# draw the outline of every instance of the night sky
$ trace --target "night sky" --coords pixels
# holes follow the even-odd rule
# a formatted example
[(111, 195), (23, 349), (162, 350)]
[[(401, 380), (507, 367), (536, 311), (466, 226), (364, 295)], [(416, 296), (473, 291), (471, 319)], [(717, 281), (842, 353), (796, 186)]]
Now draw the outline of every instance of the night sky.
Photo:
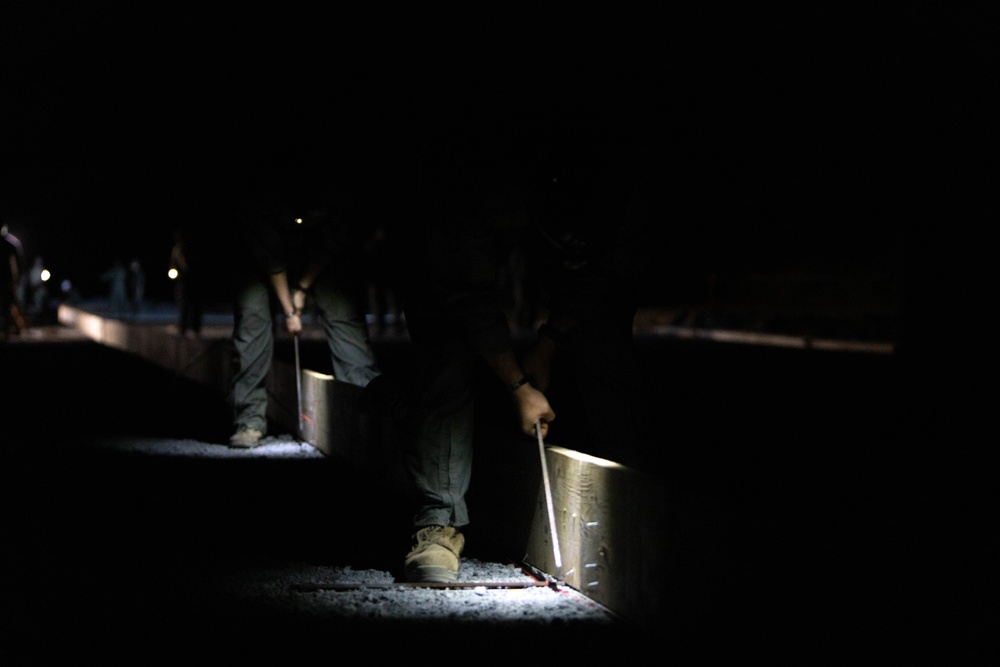
[(978, 127), (996, 130), (980, 79), (988, 80), (995, 52), (994, 13), (907, 6), (907, 14), (797, 3), (761, 8), (735, 4), (651, 11), (585, 10), (571, 4), (540, 3), (518, 12), (508, 4), (486, 2), (472, 10), (450, 3), (431, 9), (325, 9), (322, 14), (280, 9), (186, 9), (151, 2), (117, 6), (4, 4), (0, 12), (0, 115), (0, 214), (24, 243), (28, 256), (42, 255), (56, 277), (69, 277), (84, 289), (116, 258), (141, 257), (152, 276), (165, 269), (174, 227), (205, 215), (228, 180), (248, 171), (275, 169), (287, 175), (323, 169), (351, 175), (377, 215), (406, 215), (405, 187), (413, 181), (421, 150), (455, 125), (494, 122), (523, 137), (544, 136), (553, 127), (580, 126), (614, 144), (651, 195), (662, 279), (713, 272), (771, 272), (787, 270), (892, 270), (914, 215), (925, 209), (913, 199), (941, 179), (943, 160), (968, 175), (965, 151), (984, 154)]

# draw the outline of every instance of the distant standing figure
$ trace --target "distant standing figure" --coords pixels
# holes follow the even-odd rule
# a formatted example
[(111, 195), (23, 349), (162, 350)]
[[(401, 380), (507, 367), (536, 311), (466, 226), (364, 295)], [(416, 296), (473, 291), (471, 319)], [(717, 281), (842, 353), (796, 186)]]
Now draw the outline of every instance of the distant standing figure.
[(185, 336), (191, 335), (196, 336), (200, 335), (202, 323), (203, 309), (202, 292), (200, 284), (200, 268), (197, 261), (192, 261), (191, 247), (188, 245), (186, 235), (182, 229), (175, 229), (175, 242), (171, 251), (170, 266), (176, 271), (175, 284), (176, 282), (175, 297), (178, 308), (178, 330), (180, 335)]
[(119, 259), (114, 262), (113, 266), (100, 276), (100, 280), (109, 285), (108, 302), (111, 313), (116, 317), (124, 317), (128, 311), (128, 300), (127, 287), (128, 271), (123, 261)]
[(130, 263), (129, 268), (129, 278), (130, 298), (133, 312), (137, 314), (142, 311), (144, 305), (145, 289), (145, 273), (140, 261), (138, 258), (133, 258)]
[(25, 259), (22, 246), (20, 240), (9, 232), (9, 227), (5, 224), (0, 227), (0, 326), (0, 341), (11, 334), (21, 334), (27, 327), (22, 313), (18, 291), (23, 275)]
[(39, 315), (45, 312), (48, 300), (48, 291), (45, 283), (44, 274), (44, 265), (42, 257), (36, 256), (28, 273), (28, 288), (30, 295), (30, 300), (28, 304), (28, 311), (30, 315)]

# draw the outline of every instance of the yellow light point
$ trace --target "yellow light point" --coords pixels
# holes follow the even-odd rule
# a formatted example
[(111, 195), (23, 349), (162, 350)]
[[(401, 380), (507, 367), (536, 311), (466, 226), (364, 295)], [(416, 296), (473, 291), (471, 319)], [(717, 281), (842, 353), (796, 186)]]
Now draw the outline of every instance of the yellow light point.
[(50, 272), (47, 270), (43, 269), (40, 276), (42, 281), (45, 282), (49, 280), (51, 276)]
[(296, 224), (302, 224), (303, 222), (302, 218), (296, 218), (295, 220)]
[(169, 279), (173, 280), (177, 278), (178, 276), (178, 271), (174, 268), (170, 268), (168, 271), (168, 275)]

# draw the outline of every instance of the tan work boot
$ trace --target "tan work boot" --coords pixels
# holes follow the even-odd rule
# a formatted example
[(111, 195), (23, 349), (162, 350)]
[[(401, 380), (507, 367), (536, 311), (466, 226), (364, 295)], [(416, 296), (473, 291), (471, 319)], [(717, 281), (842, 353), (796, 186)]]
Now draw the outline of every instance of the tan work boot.
[(258, 446), (264, 434), (262, 432), (252, 428), (241, 427), (229, 440), (230, 447), (243, 448), (250, 448)]
[(461, 553), (464, 547), (465, 540), (464, 535), (452, 526), (429, 526), (420, 529), (414, 536), (416, 543), (407, 556), (405, 562), (406, 581), (413, 583), (449, 583), (457, 580)]

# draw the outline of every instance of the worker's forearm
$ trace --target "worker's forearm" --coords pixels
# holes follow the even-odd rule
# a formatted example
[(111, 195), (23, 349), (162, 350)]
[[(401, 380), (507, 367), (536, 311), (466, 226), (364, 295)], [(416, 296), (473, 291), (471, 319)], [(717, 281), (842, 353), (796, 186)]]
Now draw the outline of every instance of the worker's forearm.
[(297, 286), (308, 290), (313, 284), (324, 267), (323, 263), (315, 261), (309, 263), (305, 270), (298, 278)]
[(498, 377), (504, 384), (510, 386), (517, 382), (524, 377), (523, 371), (513, 351), (514, 350), (507, 350), (498, 354), (485, 356), (485, 359)]
[(271, 274), (271, 282), (277, 297), (281, 305), (283, 313), (287, 314), (295, 312), (288, 285), (287, 273), (283, 271), (277, 273)]

